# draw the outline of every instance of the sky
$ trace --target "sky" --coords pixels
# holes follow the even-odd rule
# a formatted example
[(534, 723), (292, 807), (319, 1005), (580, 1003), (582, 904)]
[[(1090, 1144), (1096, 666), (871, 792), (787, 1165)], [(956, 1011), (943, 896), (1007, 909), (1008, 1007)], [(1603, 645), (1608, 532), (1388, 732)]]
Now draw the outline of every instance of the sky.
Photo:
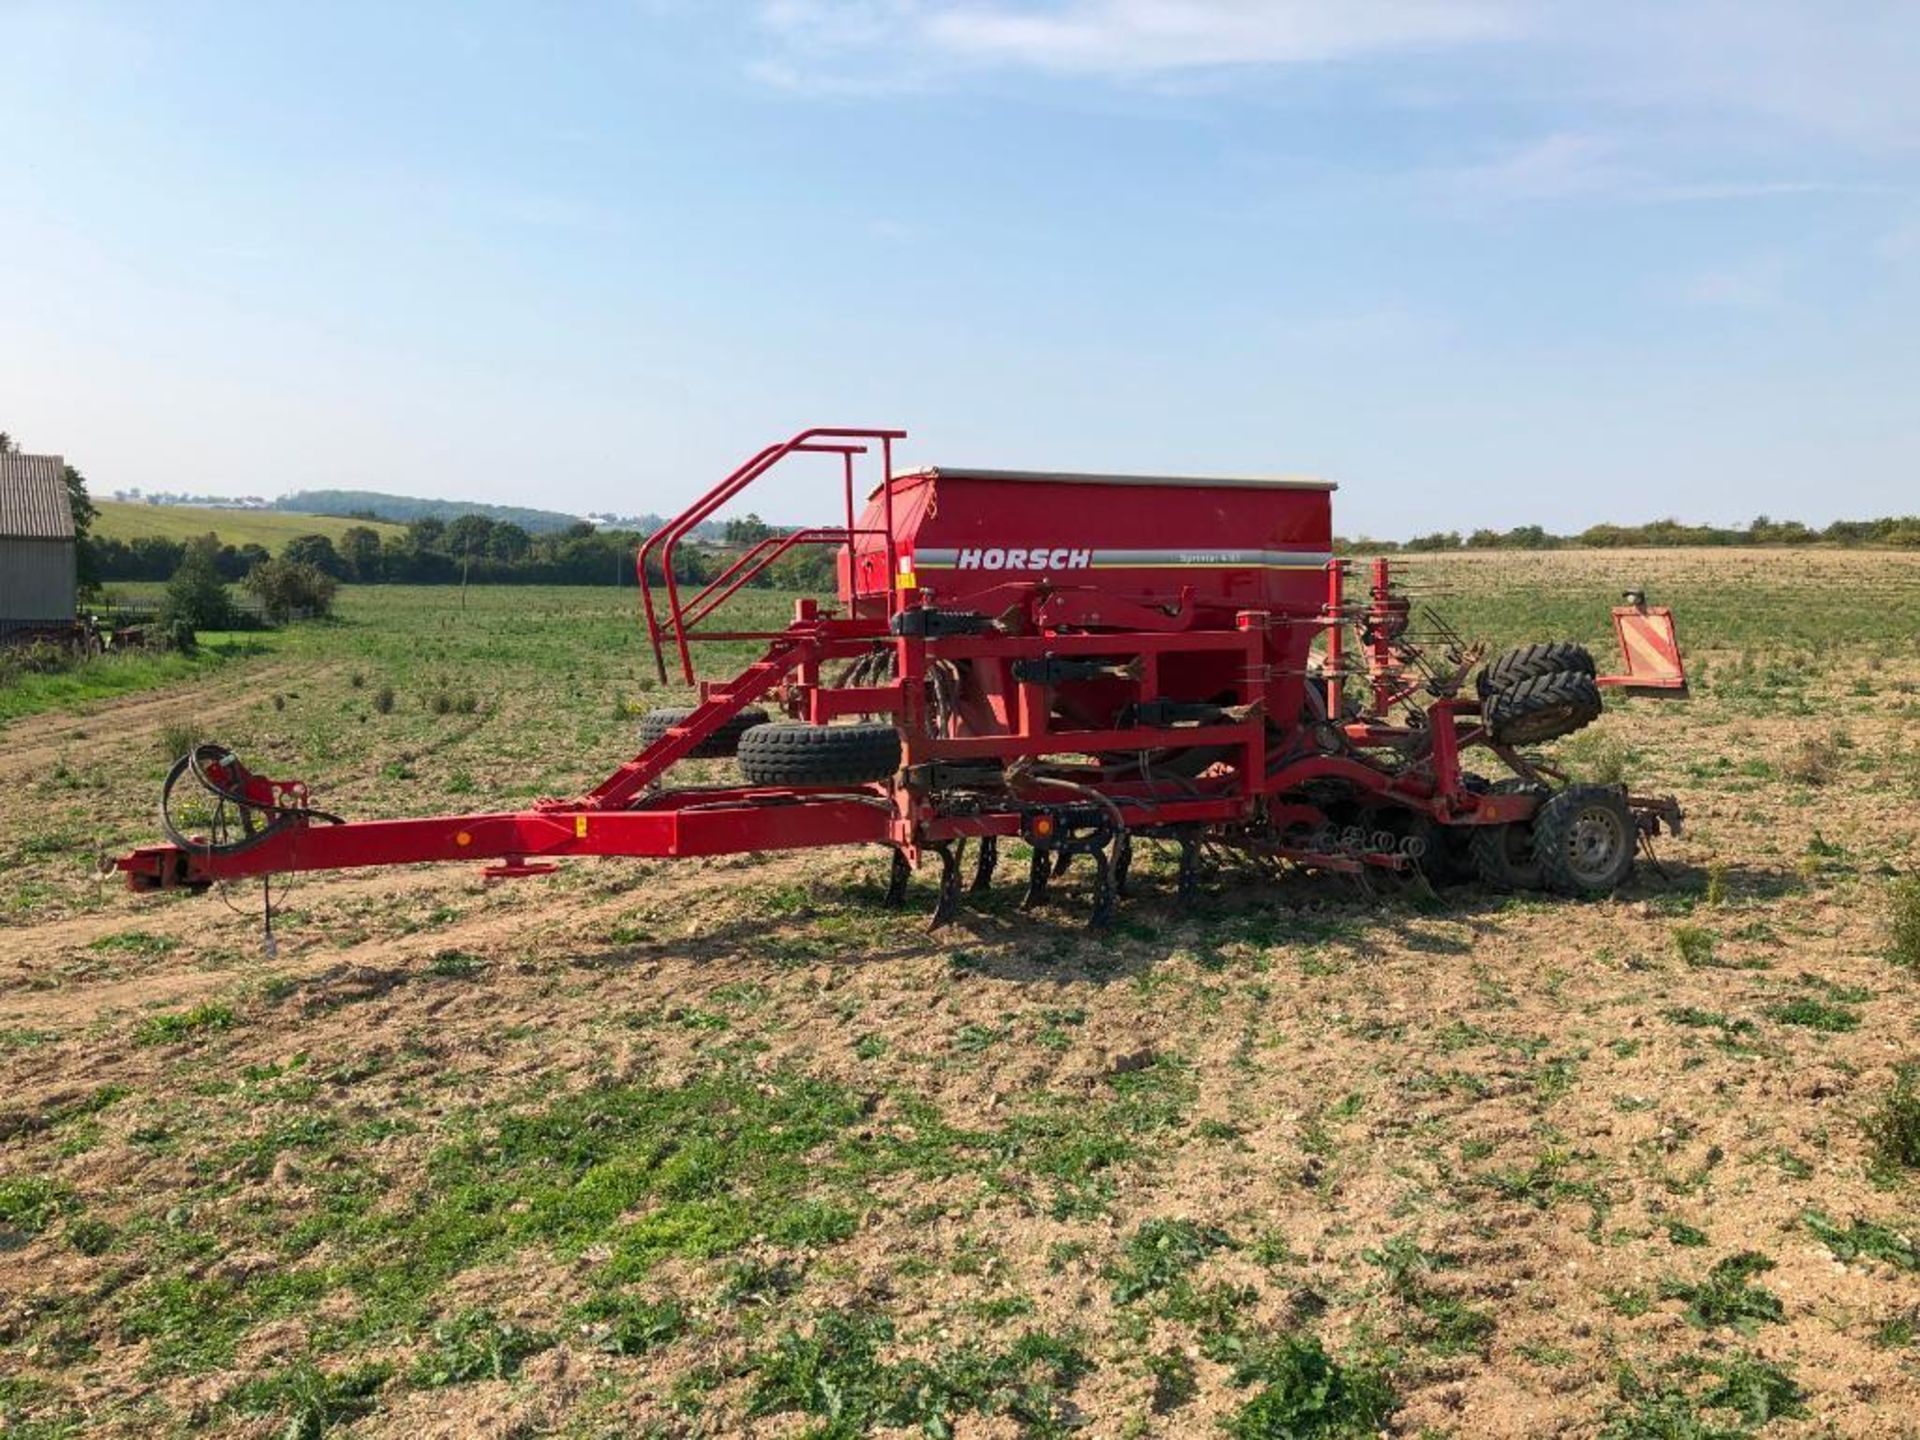
[[(1173, 473), (1316, 474), (1340, 481), (1335, 527), (1347, 535), (1638, 520), (1829, 519), (1920, 511), (1920, 4), (1703, 0), (609, 0), (605, 3), (0, 3), (0, 429), (80, 465), (98, 493), (127, 488), (242, 494), (331, 486), (624, 514), (675, 511), (762, 445), (814, 424), (905, 428), (904, 462)], [(837, 484), (801, 459), (749, 496), (772, 521), (830, 520)]]

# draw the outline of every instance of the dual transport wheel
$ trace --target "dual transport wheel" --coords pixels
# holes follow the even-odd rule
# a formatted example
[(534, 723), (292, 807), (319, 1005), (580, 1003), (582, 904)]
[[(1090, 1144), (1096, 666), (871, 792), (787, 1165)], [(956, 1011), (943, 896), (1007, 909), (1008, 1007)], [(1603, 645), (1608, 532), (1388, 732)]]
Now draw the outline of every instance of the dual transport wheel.
[[(1596, 898), (1612, 893), (1630, 874), (1638, 843), (1639, 828), (1621, 788), (1596, 785), (1573, 785), (1547, 798), (1529, 821), (1475, 828), (1470, 844), (1474, 866), (1483, 882), (1500, 891), (1540, 889), (1575, 898)], [(1546, 797), (1545, 787), (1518, 778), (1494, 784), (1490, 794), (1536, 793)]]
[(1603, 699), (1595, 679), (1596, 669), (1591, 652), (1573, 642), (1537, 642), (1502, 653), (1484, 666), (1474, 682), (1483, 703), (1483, 715), (1494, 740), (1505, 745), (1536, 745), (1574, 733), (1600, 717)]
[(1476, 677), (1476, 689), (1481, 699), (1488, 699), (1495, 692), (1527, 680), (1558, 673), (1578, 673), (1591, 677), (1597, 674), (1594, 658), (1585, 647), (1570, 641), (1535, 642), (1503, 652), (1486, 663)]

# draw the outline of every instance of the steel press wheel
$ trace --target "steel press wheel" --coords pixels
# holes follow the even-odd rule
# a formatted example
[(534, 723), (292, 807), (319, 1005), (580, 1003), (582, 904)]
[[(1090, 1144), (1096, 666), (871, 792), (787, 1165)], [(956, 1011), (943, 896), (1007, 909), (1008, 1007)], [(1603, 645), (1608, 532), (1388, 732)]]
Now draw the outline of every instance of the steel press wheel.
[(1561, 895), (1589, 898), (1611, 894), (1630, 875), (1638, 840), (1638, 828), (1623, 791), (1612, 787), (1581, 785), (1566, 788), (1547, 802), (1536, 815), (1533, 830), (1533, 856), (1545, 887)]

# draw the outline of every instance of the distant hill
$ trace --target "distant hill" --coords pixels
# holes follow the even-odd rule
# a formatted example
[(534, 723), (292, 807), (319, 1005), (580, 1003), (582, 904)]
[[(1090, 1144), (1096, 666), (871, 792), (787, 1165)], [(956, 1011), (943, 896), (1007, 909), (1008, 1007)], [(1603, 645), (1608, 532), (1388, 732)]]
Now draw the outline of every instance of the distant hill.
[(257, 543), (277, 553), (286, 541), (302, 535), (323, 534), (336, 541), (355, 524), (366, 524), (384, 535), (397, 532), (400, 527), (386, 522), (367, 522), (328, 514), (298, 513), (276, 509), (234, 509), (98, 500), (93, 534), (104, 540), (132, 541), (145, 536), (184, 541), (213, 531), (223, 543), (239, 546)]
[(515, 524), (532, 534), (558, 532), (581, 521), (577, 515), (534, 508), (404, 496), (356, 490), (306, 490), (272, 500), (272, 509), (345, 517), (372, 515), (382, 520), (403, 524), (416, 519), (433, 518), (449, 521), (463, 515), (479, 515), (498, 522)]

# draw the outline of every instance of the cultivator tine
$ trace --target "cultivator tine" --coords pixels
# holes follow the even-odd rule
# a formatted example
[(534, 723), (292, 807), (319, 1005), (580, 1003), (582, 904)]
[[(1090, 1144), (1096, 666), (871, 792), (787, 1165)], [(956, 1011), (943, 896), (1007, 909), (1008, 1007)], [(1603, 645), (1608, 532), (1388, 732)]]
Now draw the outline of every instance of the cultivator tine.
[(936, 905), (928, 926), (929, 930), (936, 930), (951, 922), (958, 911), (960, 892), (960, 855), (964, 848), (964, 840), (957, 845), (941, 844), (930, 848), (938, 855), (941, 866)]
[(987, 835), (980, 838), (973, 877), (969, 888), (971, 894), (986, 894), (990, 890), (998, 859), (997, 836)]
[(1065, 875), (1069, 867), (1073, 852), (1064, 845), (1055, 849), (1052, 874), (1055, 879)]
[(1116, 895), (1123, 898), (1130, 894), (1130, 875), (1133, 852), (1130, 835), (1124, 830), (1117, 835), (1114, 846), (1112, 886)]
[(1180, 855), (1178, 866), (1176, 892), (1178, 903), (1183, 907), (1189, 907), (1197, 901), (1199, 889), (1199, 846), (1196, 837), (1189, 833), (1184, 833), (1179, 837)]
[(1022, 910), (1032, 910), (1047, 900), (1048, 884), (1052, 869), (1052, 856), (1046, 848), (1036, 846), (1031, 855), (1027, 888), (1019, 905)]
[(1106, 928), (1111, 922), (1115, 908), (1115, 894), (1112, 878), (1112, 864), (1104, 847), (1097, 847), (1088, 851), (1096, 867), (1094, 882), (1092, 910), (1089, 919), (1089, 928), (1097, 930)]
[(890, 871), (883, 902), (888, 908), (900, 908), (904, 904), (907, 887), (911, 876), (911, 868), (903, 851), (895, 847), (892, 852)]

